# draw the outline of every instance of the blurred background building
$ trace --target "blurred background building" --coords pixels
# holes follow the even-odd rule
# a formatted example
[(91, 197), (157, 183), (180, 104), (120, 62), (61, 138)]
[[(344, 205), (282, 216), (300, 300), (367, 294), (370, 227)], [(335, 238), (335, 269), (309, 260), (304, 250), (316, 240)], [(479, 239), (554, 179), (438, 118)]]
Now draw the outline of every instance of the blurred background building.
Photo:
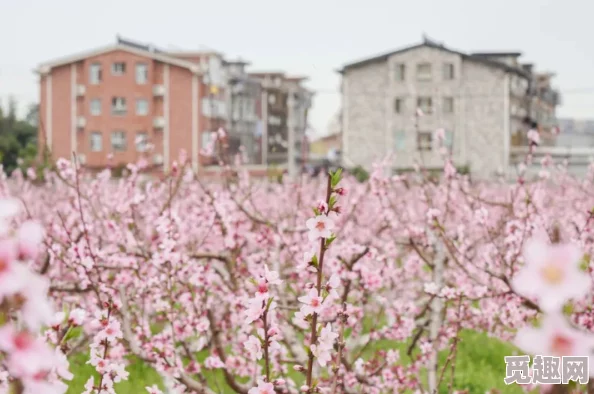
[[(48, 151), (53, 159), (70, 157), (75, 154), (82, 165), (91, 168), (101, 168), (107, 165), (124, 165), (144, 157), (156, 171), (168, 171), (182, 150), (186, 152), (194, 170), (206, 170), (219, 165), (221, 154), (230, 160), (240, 157), (243, 164), (255, 170), (265, 171), (269, 166), (284, 168), (295, 174), (298, 168), (304, 143), (308, 112), (312, 104), (313, 93), (303, 86), (306, 78), (289, 76), (283, 72), (265, 73), (247, 72), (248, 62), (241, 60), (228, 60), (222, 54), (212, 51), (167, 51), (118, 37), (116, 43), (45, 63), (38, 67), (40, 90), (39, 124), (40, 134), (38, 141), (40, 151)], [(213, 150), (213, 139), (220, 127), (226, 131), (226, 138)]]

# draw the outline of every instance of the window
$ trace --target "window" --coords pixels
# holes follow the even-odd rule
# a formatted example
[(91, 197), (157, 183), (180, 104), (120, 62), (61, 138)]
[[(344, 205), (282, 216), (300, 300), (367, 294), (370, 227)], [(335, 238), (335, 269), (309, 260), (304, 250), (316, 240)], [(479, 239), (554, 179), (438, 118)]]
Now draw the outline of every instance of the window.
[(274, 105), (276, 102), (276, 95), (272, 94), (269, 94), (268, 99), (268, 103), (272, 105)]
[(203, 131), (201, 135), (201, 148), (204, 149), (208, 149), (212, 139), (212, 135), (213, 133), (209, 131)]
[(101, 100), (99, 99), (92, 99), (90, 102), (90, 114), (94, 116), (100, 115), (101, 113)]
[(446, 113), (453, 113), (454, 111), (454, 99), (451, 97), (444, 97), (443, 100), (443, 112)]
[(417, 65), (417, 80), (423, 81), (427, 81), (432, 79), (432, 77), (431, 72), (432, 72), (430, 63), (421, 63)]
[(451, 63), (444, 63), (444, 70), (443, 68), (444, 76), (444, 80), (453, 80), (455, 76), (454, 71), (454, 65)]
[(430, 132), (418, 132), (417, 135), (417, 149), (421, 151), (430, 151), (432, 148), (432, 133)]
[(222, 100), (218, 100), (209, 98), (201, 99), (202, 105), (202, 115), (209, 117), (221, 117), (221, 118), (225, 117), (227, 113), (226, 102)]
[(95, 131), (90, 133), (90, 146), (91, 152), (98, 152), (102, 151), (102, 136), (101, 132)]
[(395, 146), (395, 150), (398, 151), (404, 151), (405, 149), (406, 135), (404, 131), (398, 130), (394, 133)]
[(136, 83), (139, 84), (146, 84), (148, 80), (148, 65), (145, 63), (138, 63), (137, 62), (135, 71), (136, 79)]
[(144, 116), (149, 114), (149, 105), (148, 100), (144, 99), (137, 99), (136, 102), (136, 115)]
[(148, 142), (148, 136), (147, 132), (138, 132), (135, 139), (135, 143), (137, 152), (144, 152), (147, 150)]
[(121, 152), (126, 150), (126, 136), (124, 131), (114, 131), (111, 135), (111, 140), (112, 150), (116, 152)]
[(396, 98), (394, 101), (394, 112), (397, 113), (402, 113), (404, 110), (404, 99), (400, 98)]
[(421, 111), (425, 114), (431, 114), (433, 111), (433, 107), (432, 98), (430, 97), (418, 97), (417, 100), (417, 107), (421, 109)]
[(452, 149), (454, 140), (454, 135), (453, 131), (449, 130), (446, 130), (445, 133), (444, 143), (445, 147)]
[(126, 69), (126, 64), (122, 62), (117, 62), (112, 64), (112, 75), (122, 75), (125, 73)]
[(125, 115), (127, 111), (126, 106), (126, 99), (122, 97), (113, 97), (112, 100), (112, 114), (115, 115)]
[(102, 78), (102, 74), (101, 65), (98, 63), (94, 63), (90, 65), (89, 76), (90, 85), (91, 84), (98, 84), (101, 82)]
[(404, 81), (405, 79), (405, 65), (403, 64), (397, 64), (395, 68), (395, 80), (400, 81)]
[(270, 125), (279, 126), (282, 124), (282, 121), (280, 117), (272, 115), (270, 115), (268, 119), (268, 122)]

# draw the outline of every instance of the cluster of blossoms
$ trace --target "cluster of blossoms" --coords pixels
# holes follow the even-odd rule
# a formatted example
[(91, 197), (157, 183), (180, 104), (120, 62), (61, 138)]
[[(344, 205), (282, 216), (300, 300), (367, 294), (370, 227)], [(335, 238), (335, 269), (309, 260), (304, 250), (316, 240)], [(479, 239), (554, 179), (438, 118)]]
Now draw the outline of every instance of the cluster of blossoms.
[(563, 309), (568, 301), (585, 297), (592, 288), (592, 279), (583, 267), (583, 253), (576, 244), (566, 243), (549, 244), (541, 240), (534, 239), (527, 242), (524, 252), (525, 264), (513, 279), (512, 284), (513, 288), (518, 294), (535, 300), (537, 304), (544, 314), (540, 327), (527, 326), (518, 331), (515, 341), (516, 345), (522, 350), (535, 355), (544, 355), (561, 357), (566, 356), (589, 356), (590, 375), (594, 377), (594, 335), (571, 325), (563, 313)]
[(60, 348), (53, 348), (39, 333), (42, 328), (51, 324), (53, 316), (52, 307), (48, 298), (49, 283), (46, 279), (32, 270), (30, 265), (38, 258), (44, 234), (43, 229), (39, 223), (29, 220), (22, 223), (15, 230), (14, 219), (22, 214), (23, 206), (19, 200), (10, 198), (0, 201), (0, 361), (0, 392), (11, 390), (15, 393), (35, 394), (39, 393), (62, 394), (68, 389), (63, 380), (69, 380), (73, 377), (68, 368), (68, 363)]
[(91, 324), (97, 331), (90, 346), (90, 359), (88, 363), (95, 367), (96, 371), (100, 376), (99, 381), (96, 385), (94, 377), (90, 377), (85, 385), (85, 389), (84, 394), (115, 394), (114, 384), (128, 379), (129, 374), (125, 369), (125, 365), (121, 361), (125, 351), (119, 341), (123, 336), (119, 321), (114, 318), (114, 314), (118, 309), (118, 305), (110, 301), (105, 303), (105, 309), (98, 312)]
[[(86, 393), (107, 394), (126, 376), (124, 356), (134, 355), (163, 375), (163, 385), (145, 387), (148, 393), (218, 392), (227, 390), (240, 394), (355, 393), (428, 392), (451, 379), (453, 388), (464, 388), (454, 373), (461, 332), (473, 330), (510, 342), (519, 328), (518, 344), (528, 351), (521, 337), (540, 335), (539, 353), (571, 354), (573, 346), (591, 343), (577, 333), (594, 329), (591, 288), (594, 248), (591, 189), (594, 185), (594, 167), (584, 180), (576, 180), (547, 161), (536, 181), (529, 180), (527, 161), (516, 183), (476, 182), (458, 172), (449, 158), (444, 162), (445, 177), (435, 180), (421, 166), (412, 174), (392, 175), (381, 162), (364, 184), (349, 175), (333, 174), (327, 179), (253, 183), (240, 171), (228, 182), (209, 183), (194, 177), (183, 157), (165, 179), (144, 178), (138, 166), (129, 165), (126, 177), (116, 180), (108, 170), (91, 177), (67, 161), (59, 161), (57, 173), (48, 172), (34, 185), (17, 171), (9, 180), (0, 179), (0, 190), (17, 188), (30, 216), (39, 220), (47, 234), (43, 240), (39, 225), (6, 220), (6, 230), (0, 238), (18, 246), (12, 258), (0, 258), (0, 294), (4, 319), (0, 320), (5, 346), (0, 380), (29, 387), (40, 378), (65, 390), (58, 377), (70, 377), (55, 356), (43, 374), (17, 376), (19, 362), (10, 367), (10, 352), (16, 353), (17, 333), (48, 327), (44, 341), (31, 342), (63, 355), (91, 348), (90, 361), (100, 376), (87, 382)], [(558, 225), (584, 253), (572, 251), (566, 244), (531, 247), (528, 240)], [(422, 378), (438, 352), (447, 353), (432, 387)], [(539, 329), (524, 327), (544, 310), (547, 317)], [(45, 296), (49, 288), (53, 303), (66, 312), (53, 315)], [(441, 129), (435, 138), (442, 143), (447, 137)], [(518, 271), (523, 249), (526, 265)], [(46, 245), (44, 254), (38, 251), (40, 241)], [(563, 319), (562, 306), (572, 324)], [(563, 304), (572, 297), (571, 309)], [(67, 344), (77, 334), (77, 344)], [(547, 248), (562, 248), (560, 254)]]

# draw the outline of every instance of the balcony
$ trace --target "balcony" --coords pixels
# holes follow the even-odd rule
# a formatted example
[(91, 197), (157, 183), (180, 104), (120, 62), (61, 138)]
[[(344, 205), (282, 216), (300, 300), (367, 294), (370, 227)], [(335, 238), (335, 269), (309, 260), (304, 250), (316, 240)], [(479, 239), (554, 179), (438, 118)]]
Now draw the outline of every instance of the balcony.
[(76, 88), (76, 95), (77, 97), (81, 97), (85, 95), (86, 91), (86, 87), (83, 85), (77, 85)]
[(76, 120), (76, 124), (77, 128), (81, 129), (85, 127), (86, 125), (86, 118), (82, 116), (78, 116)]
[(165, 86), (163, 85), (154, 85), (153, 88), (153, 95), (157, 97), (162, 97), (165, 95), (166, 91)]
[(153, 123), (154, 128), (159, 129), (163, 129), (165, 126), (165, 118), (161, 116), (159, 116), (154, 118)]

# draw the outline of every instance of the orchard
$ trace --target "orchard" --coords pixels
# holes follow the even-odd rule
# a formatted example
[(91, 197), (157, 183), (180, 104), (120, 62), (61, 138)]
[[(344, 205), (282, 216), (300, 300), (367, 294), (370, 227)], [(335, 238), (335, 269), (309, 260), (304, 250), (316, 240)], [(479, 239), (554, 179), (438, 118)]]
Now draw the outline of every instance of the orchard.
[[(341, 171), (314, 178), (285, 179), (279, 182), (257, 180), (240, 171), (222, 173), (219, 182), (208, 182), (195, 176), (182, 156), (169, 175), (158, 179), (143, 176), (143, 163), (129, 165), (123, 178), (115, 178), (109, 169), (94, 175), (66, 160), (58, 161), (56, 170), (38, 178), (33, 170), (0, 179), (0, 392), (17, 394), (108, 393), (227, 393), (250, 394), (297, 393), (431, 393), (476, 392), (459, 378), (463, 372), (461, 349), (470, 336), (479, 335), (478, 347), (497, 340), (517, 355), (585, 356), (594, 348), (591, 259), (594, 249), (594, 171), (582, 180), (546, 163), (537, 179), (528, 179), (520, 167), (517, 179), (480, 182), (458, 173), (446, 157), (441, 177), (432, 177), (422, 166), (408, 175), (387, 175), (389, 163), (378, 164), (365, 183)], [(497, 392), (516, 392), (546, 389), (555, 392), (585, 392), (587, 385), (505, 385), (504, 357), (497, 359)], [(132, 381), (139, 364), (157, 378), (145, 384)]]

